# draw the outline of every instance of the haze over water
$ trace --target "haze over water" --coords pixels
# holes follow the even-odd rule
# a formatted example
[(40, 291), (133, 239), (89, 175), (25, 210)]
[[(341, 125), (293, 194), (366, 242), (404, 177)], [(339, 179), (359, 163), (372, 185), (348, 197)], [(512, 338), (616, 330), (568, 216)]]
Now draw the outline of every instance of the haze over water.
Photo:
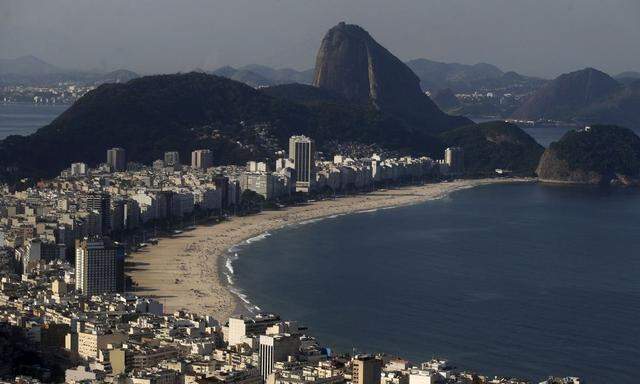
[(43, 105), (27, 103), (9, 104), (4, 104), (0, 103), (0, 140), (11, 135), (27, 135), (48, 124), (66, 110), (70, 106), (61, 104), (51, 105)]
[(457, 366), (487, 374), (515, 375), (536, 380), (552, 375), (578, 375), (592, 383), (633, 383), (640, 358), (640, 263), (640, 194), (636, 191), (530, 185), (496, 185), (458, 192), (443, 200), (413, 206), (345, 216), (288, 228), (242, 248), (234, 264), (236, 285), (262, 310), (273, 311), (306, 324), (322, 343), (346, 351), (384, 351), (420, 362), (435, 356), (448, 358)]

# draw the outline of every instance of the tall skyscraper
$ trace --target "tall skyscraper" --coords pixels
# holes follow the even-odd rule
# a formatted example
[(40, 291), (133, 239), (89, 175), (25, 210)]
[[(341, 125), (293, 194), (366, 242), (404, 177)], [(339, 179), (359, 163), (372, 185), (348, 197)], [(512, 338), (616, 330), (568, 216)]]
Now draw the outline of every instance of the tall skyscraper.
[(449, 166), (449, 170), (451, 174), (461, 174), (464, 170), (464, 152), (463, 148), (459, 147), (449, 147), (451, 148), (446, 148), (445, 153), (445, 163)]
[(300, 335), (292, 334), (277, 334), (275, 335), (260, 335), (259, 353), (260, 363), (260, 371), (262, 378), (266, 381), (268, 377), (273, 371), (274, 362), (286, 362), (289, 356), (295, 356), (299, 353), (300, 345)]
[(180, 159), (179, 152), (175, 151), (164, 152), (164, 165), (167, 166), (179, 166), (180, 164)]
[(315, 182), (316, 173), (315, 162), (316, 153), (315, 150), (315, 142), (311, 139), (305, 136), (292, 136), (289, 141), (289, 157), (292, 161), (296, 172), (296, 191), (308, 192), (312, 189)]
[(207, 149), (202, 149), (200, 150), (196, 150), (192, 151), (191, 158), (191, 164), (192, 168), (197, 169), (206, 169), (212, 167), (213, 163), (213, 155), (211, 151)]
[(107, 163), (111, 168), (111, 170), (117, 172), (126, 170), (126, 153), (125, 149), (118, 147), (107, 150)]
[(87, 196), (86, 203), (87, 211), (94, 211), (100, 214), (101, 218), (101, 233), (106, 234), (110, 231), (111, 227), (111, 212), (110, 195), (107, 193), (95, 193)]
[(76, 284), (76, 290), (87, 296), (95, 294), (110, 293), (117, 292), (119, 288), (122, 289), (124, 278), (124, 258), (121, 256), (125, 253), (99, 236), (95, 238), (86, 238), (76, 243)]
[(352, 384), (380, 384), (381, 378), (382, 360), (381, 360), (370, 355), (356, 355), (352, 360)]

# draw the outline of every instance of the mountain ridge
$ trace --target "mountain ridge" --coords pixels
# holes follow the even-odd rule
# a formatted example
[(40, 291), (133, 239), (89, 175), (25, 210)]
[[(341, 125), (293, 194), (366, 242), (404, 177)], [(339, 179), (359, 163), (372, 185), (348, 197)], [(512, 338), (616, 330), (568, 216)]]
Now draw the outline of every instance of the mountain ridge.
[(605, 73), (592, 68), (585, 69), (561, 75), (543, 87), (526, 101), (512, 114), (512, 118), (520, 120), (551, 120), (569, 122), (588, 125), (593, 124), (609, 124), (629, 126), (636, 128), (640, 127), (640, 82), (636, 80), (626, 84), (621, 83)]
[(385, 149), (402, 153), (440, 155), (443, 148), (439, 139), (369, 106), (321, 100), (311, 106), (272, 96), (241, 83), (217, 76), (193, 72), (185, 74), (145, 76), (120, 84), (104, 84), (89, 92), (51, 123), (28, 136), (10, 136), (0, 142), (0, 178), (10, 181), (24, 177), (40, 178), (53, 176), (73, 162), (81, 161), (93, 165), (104, 162), (105, 150), (119, 145), (127, 150), (128, 160), (148, 163), (162, 156), (163, 151), (178, 150), (184, 157), (193, 149), (206, 148), (213, 150), (215, 164), (241, 164), (249, 160), (273, 158), (275, 151), (286, 149), (288, 138), (296, 134), (304, 134), (316, 139), (319, 150), (331, 152), (336, 142), (381, 144)]

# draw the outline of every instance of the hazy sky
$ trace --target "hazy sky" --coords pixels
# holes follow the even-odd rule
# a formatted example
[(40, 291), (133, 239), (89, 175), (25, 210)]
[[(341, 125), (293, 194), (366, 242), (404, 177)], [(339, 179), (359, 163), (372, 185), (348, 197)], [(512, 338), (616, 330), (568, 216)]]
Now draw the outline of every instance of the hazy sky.
[(196, 68), (211, 69), (224, 65), (264, 64), (279, 67), (288, 66), (299, 69), (311, 68), (324, 31), (342, 20), (362, 25), (381, 43), (402, 59), (425, 58), (466, 63), (489, 62), (507, 70), (515, 70), (526, 74), (550, 77), (560, 73), (592, 66), (614, 74), (627, 70), (640, 70), (640, 0), (256, 0), (173, 0), (0, 0), (0, 58), (9, 58), (31, 54), (62, 67), (111, 70), (124, 67), (143, 73), (187, 71)]

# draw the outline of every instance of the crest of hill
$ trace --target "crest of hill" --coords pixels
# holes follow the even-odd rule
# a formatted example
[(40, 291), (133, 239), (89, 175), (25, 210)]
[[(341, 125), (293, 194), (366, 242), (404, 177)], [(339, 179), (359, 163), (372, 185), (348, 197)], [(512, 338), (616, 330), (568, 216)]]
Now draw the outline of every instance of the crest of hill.
[(435, 134), (446, 130), (471, 123), (467, 118), (446, 115), (421, 91), (419, 79), (409, 67), (373, 39), (367, 31), (356, 25), (340, 23), (328, 31), (323, 39), (317, 55), (313, 85), (333, 92), (342, 96), (347, 100), (354, 103), (371, 105), (383, 112), (393, 116), (419, 129)]
[(550, 120), (569, 120), (580, 115), (581, 110), (598, 101), (602, 100), (622, 86), (618, 82), (605, 73), (592, 68), (587, 68), (582, 70), (564, 74), (542, 87), (519, 108), (514, 112), (513, 117), (519, 119), (537, 120), (541, 119)]
[(616, 126), (608, 126), (600, 125), (577, 131), (571, 131), (565, 134), (561, 140), (553, 143), (544, 153), (537, 168), (537, 172), (541, 180), (549, 182), (561, 182), (585, 184), (608, 184), (613, 181), (626, 184), (637, 183), (640, 176), (640, 138), (631, 130)]
[(0, 74), (5, 75), (9, 74), (27, 76), (38, 76), (64, 72), (63, 70), (36, 57), (31, 55), (28, 55), (13, 59), (0, 59)]
[(586, 125), (617, 125), (635, 128), (640, 128), (640, 80), (632, 80), (625, 84), (621, 84), (606, 74), (591, 68), (562, 75), (538, 91), (518, 109), (514, 113), (512, 117), (525, 120), (554, 120), (570, 122)]
[(248, 160), (272, 157), (275, 151), (285, 149), (290, 135), (304, 134), (314, 138), (320, 150), (330, 150), (329, 146), (337, 141), (380, 145), (387, 149), (408, 153), (441, 156), (442, 146), (439, 140), (369, 106), (323, 102), (307, 105), (268, 95), (239, 82), (216, 76), (193, 72), (186, 74), (162, 75), (141, 77), (122, 84), (104, 84), (86, 94), (53, 122), (29, 136), (12, 136), (0, 141), (0, 176), (6, 180), (24, 177), (52, 177), (73, 162), (83, 161), (93, 166), (104, 161), (106, 149), (118, 146), (126, 148), (128, 160), (148, 163), (161, 157), (164, 151), (177, 150), (186, 158), (191, 150), (205, 148), (213, 150), (215, 164), (241, 164)]
[(453, 63), (445, 63), (421, 58), (408, 61), (407, 64), (420, 79), (422, 89), (434, 92), (444, 89), (451, 89), (455, 92), (472, 92), (485, 89), (503, 89), (507, 91), (515, 88), (520, 92), (527, 89), (536, 89), (547, 81), (542, 79), (521, 75), (515, 72), (504, 72), (494, 65), (483, 63), (472, 65)]
[(482, 176), (495, 174), (496, 169), (510, 170), (515, 174), (529, 176), (533, 175), (544, 148), (518, 126), (514, 124), (499, 121), (495, 121), (457, 128), (444, 133), (439, 136), (448, 147), (462, 147), (464, 151), (464, 157), (465, 173), (474, 176)]

